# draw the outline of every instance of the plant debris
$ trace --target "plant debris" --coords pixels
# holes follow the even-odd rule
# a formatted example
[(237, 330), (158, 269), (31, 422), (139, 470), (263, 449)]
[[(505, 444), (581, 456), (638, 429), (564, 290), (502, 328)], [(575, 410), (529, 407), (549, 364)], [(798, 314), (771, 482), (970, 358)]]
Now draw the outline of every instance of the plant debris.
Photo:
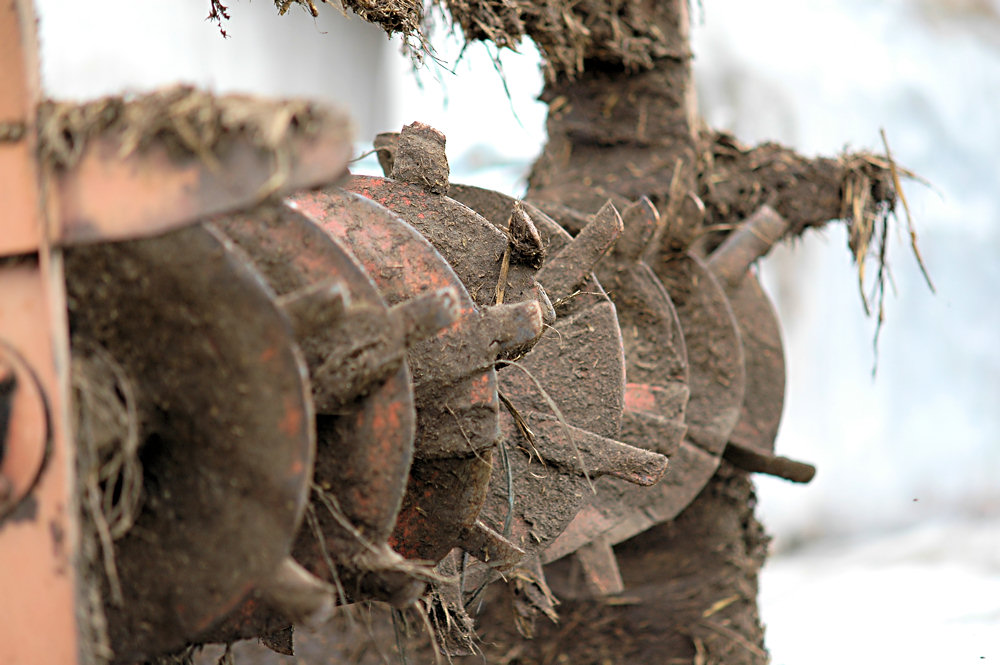
[(333, 123), (327, 113), (309, 100), (270, 100), (241, 95), (216, 96), (189, 86), (173, 86), (137, 97), (111, 96), (81, 105), (67, 102), (47, 101), (39, 107), (39, 149), (42, 161), (61, 168), (71, 168), (79, 161), (90, 142), (102, 136), (113, 136), (120, 146), (119, 157), (123, 158), (156, 145), (164, 145), (170, 154), (178, 158), (197, 157), (212, 168), (219, 165), (218, 156), (235, 140), (247, 141), (259, 149), (279, 157), (287, 148), (288, 139), (293, 135), (314, 135), (322, 128), (339, 124), (347, 130), (347, 122), (338, 116)]
[(228, 21), (230, 18), (229, 9), (219, 0), (210, 0), (210, 10), (206, 20), (215, 22), (223, 38), (228, 37), (227, 31), (223, 28), (223, 21)]
[[(562, 77), (571, 79), (582, 73), (587, 62), (599, 62), (629, 70), (651, 69), (656, 60), (664, 58), (690, 58), (690, 52), (686, 44), (660, 27), (663, 22), (674, 20), (672, 3), (657, 3), (653, 6), (638, 0), (434, 0), (431, 4), (446, 11), (467, 42), (480, 41), (515, 50), (526, 36), (534, 41), (542, 55), (545, 76), (550, 82)], [(423, 52), (429, 52), (428, 40), (432, 27), (421, 0), (391, 0), (387, 2), (368, 0), (341, 0), (342, 7), (350, 10), (364, 20), (379, 26), (390, 35), (401, 34), (409, 46), (415, 40)], [(315, 17), (319, 12), (313, 0), (274, 0), (279, 13), (285, 14), (292, 4), (300, 4)], [(217, 19), (219, 0), (212, 0), (210, 18)], [(411, 45), (406, 50), (415, 53)]]
[[(885, 287), (890, 279), (887, 244), (890, 218), (896, 216), (897, 201), (903, 205), (913, 254), (932, 293), (934, 288), (917, 245), (917, 236), (901, 184), (901, 177), (920, 180), (915, 174), (898, 166), (893, 159), (883, 131), (885, 155), (863, 152), (845, 153), (838, 158), (808, 158), (776, 143), (765, 143), (751, 148), (743, 145), (728, 133), (718, 132), (703, 136), (698, 193), (706, 207), (704, 229), (709, 232), (731, 228), (733, 223), (747, 218), (761, 205), (771, 205), (790, 222), (788, 236), (799, 236), (810, 228), (823, 227), (832, 220), (843, 219), (848, 226), (848, 246), (858, 270), (859, 289), (866, 314), (877, 316), (875, 344), (884, 318)], [(875, 278), (871, 293), (866, 292), (867, 268), (873, 259), (876, 263)]]

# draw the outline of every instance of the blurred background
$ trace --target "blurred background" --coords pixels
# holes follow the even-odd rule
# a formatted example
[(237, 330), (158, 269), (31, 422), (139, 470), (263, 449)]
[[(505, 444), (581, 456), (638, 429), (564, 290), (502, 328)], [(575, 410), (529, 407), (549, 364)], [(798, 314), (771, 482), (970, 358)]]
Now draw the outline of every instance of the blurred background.
[[(693, 5), (695, 68), (701, 111), (710, 126), (731, 131), (745, 143), (776, 140), (809, 155), (835, 155), (847, 148), (881, 151), (880, 129), (885, 129), (896, 160), (932, 184), (909, 183), (905, 189), (937, 295), (930, 294), (910, 253), (904, 228), (889, 248), (896, 293), (889, 294), (878, 350), (873, 347), (875, 320), (865, 318), (842, 223), (814, 233), (766, 258), (761, 269), (784, 326), (789, 388), (778, 448), (782, 454), (818, 465), (817, 480), (803, 488), (765, 477), (758, 480), (762, 518), (774, 536), (774, 556), (763, 573), (761, 604), (776, 665), (840, 663), (972, 663), (1000, 659), (1000, 123), (1000, 0), (768, 0), (706, 0)], [(463, 48), (441, 19), (433, 57), (417, 72), (383, 31), (325, 5), (316, 20), (296, 7), (280, 18), (270, 1), (231, 0), (226, 40), (207, 16), (208, 0), (38, 0), (45, 93), (61, 99), (83, 99), (186, 81), (216, 91), (316, 97), (347, 106), (355, 120), (360, 153), (371, 136), (419, 119), (445, 131), (454, 179), (521, 195), (525, 175), (544, 140), (545, 107), (534, 99), (542, 88), (537, 55), (530, 43), (499, 55), (479, 44)], [(373, 159), (357, 163), (360, 172), (378, 172)]]

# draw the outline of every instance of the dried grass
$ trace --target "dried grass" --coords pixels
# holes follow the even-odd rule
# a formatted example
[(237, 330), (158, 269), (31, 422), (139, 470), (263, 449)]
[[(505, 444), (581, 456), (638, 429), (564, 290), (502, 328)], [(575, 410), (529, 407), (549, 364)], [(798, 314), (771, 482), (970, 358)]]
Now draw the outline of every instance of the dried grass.
[(86, 522), (96, 533), (112, 601), (120, 605), (124, 601), (114, 553), (114, 541), (127, 534), (140, 514), (143, 495), (143, 474), (139, 456), (140, 437), (135, 392), (124, 371), (103, 348), (77, 340), (75, 344), (71, 375), (78, 446), (78, 463), (81, 487), (81, 501)]
[[(904, 210), (911, 251), (932, 294), (936, 291), (918, 247), (918, 239), (911, 213), (901, 182), (901, 177), (924, 182), (914, 173), (898, 166), (892, 156), (884, 130), (881, 135), (885, 151), (884, 157), (868, 153), (845, 154), (841, 159), (844, 170), (841, 217), (848, 223), (848, 245), (857, 268), (858, 286), (866, 315), (876, 317), (876, 327), (873, 342), (876, 354), (876, 369), (878, 340), (885, 317), (885, 305), (886, 286), (892, 284), (892, 276), (888, 260), (888, 251), (890, 218), (898, 220), (896, 205), (898, 200)], [(875, 273), (870, 292), (866, 291), (866, 268), (874, 259)]]

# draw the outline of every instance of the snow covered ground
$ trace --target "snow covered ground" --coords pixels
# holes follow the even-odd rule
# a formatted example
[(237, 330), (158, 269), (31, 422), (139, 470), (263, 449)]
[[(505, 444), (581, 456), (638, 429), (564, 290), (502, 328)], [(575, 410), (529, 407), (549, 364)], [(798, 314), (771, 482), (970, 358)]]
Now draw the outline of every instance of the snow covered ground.
[[(790, 379), (779, 451), (817, 464), (820, 472), (812, 485), (801, 487), (761, 478), (761, 511), (776, 539), (776, 555), (763, 573), (761, 602), (776, 665), (821, 665), (831, 663), (932, 665), (1000, 661), (1000, 295), (1000, 4), (995, 0), (769, 0), (708, 0), (695, 4), (695, 65), (702, 111), (711, 125), (732, 130), (742, 141), (778, 140), (809, 154), (836, 154), (845, 147), (880, 150), (879, 129), (885, 128), (897, 160), (933, 183), (934, 190), (913, 183), (906, 190), (938, 295), (928, 293), (902, 238), (890, 250), (898, 296), (890, 296), (878, 356), (878, 374), (872, 379), (874, 322), (864, 318), (840, 225), (769, 257), (763, 270), (785, 327)], [(520, 180), (544, 138), (544, 107), (533, 99), (542, 85), (531, 46), (503, 59), (510, 100), (484, 48), (472, 47), (454, 72), (432, 64), (415, 79), (377, 31), (326, 7), (319, 22), (300, 14), (275, 20), (271, 2), (232, 2), (231, 40), (222, 41), (214, 27), (200, 21), (208, 9), (204, 0), (110, 0), (96, 5), (75, 0), (40, 0), (45, 85), (52, 96), (77, 98), (183, 80), (226, 90), (311, 95), (350, 103), (363, 138), (419, 118), (447, 132), (453, 169), (460, 177), (514, 193), (524, 191)], [(439, 49), (450, 63), (458, 49), (453, 43)]]
[(1000, 660), (1000, 270), (1000, 124), (996, 120), (1000, 90), (1000, 21), (996, 2), (797, 2), (778, 0), (765, 4), (715, 0), (705, 3), (704, 25), (694, 32), (701, 106), (710, 124), (731, 129), (745, 141), (777, 140), (809, 153), (835, 154), (844, 146), (879, 149), (878, 129), (885, 128), (897, 160), (930, 181), (936, 191), (914, 184), (906, 188), (938, 295), (930, 296), (902, 240), (891, 247), (898, 296), (889, 298), (875, 379), (871, 379), (873, 321), (863, 319), (842, 228), (833, 228), (769, 259), (763, 268), (786, 330), (790, 390), (778, 446), (783, 453), (816, 462), (820, 470), (813, 485), (803, 488), (762, 477), (759, 482), (763, 519), (776, 536), (777, 554), (763, 571), (761, 604), (776, 665), (842, 663), (976, 663)]
[(769, 563), (762, 578), (760, 602), (774, 665), (821, 665), (905, 663), (909, 665), (969, 665), (1000, 661), (1000, 520), (949, 519), (908, 528), (897, 532), (817, 542), (792, 554), (778, 556)]

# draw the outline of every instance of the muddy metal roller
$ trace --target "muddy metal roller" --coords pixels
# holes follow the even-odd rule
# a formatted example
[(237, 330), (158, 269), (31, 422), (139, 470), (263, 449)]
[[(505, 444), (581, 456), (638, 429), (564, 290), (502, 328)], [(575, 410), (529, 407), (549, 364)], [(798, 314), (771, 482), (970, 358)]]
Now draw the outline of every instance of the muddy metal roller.
[(781, 236), (765, 209), (707, 257), (650, 253), (663, 226), (650, 202), (616, 199), (587, 214), (560, 208), (559, 223), (534, 206), (488, 190), (450, 184), (443, 135), (418, 123), (380, 144), (390, 178), (343, 178), (350, 143), (342, 116), (307, 103), (217, 97), (175, 87), (128, 101), (113, 97), (81, 106), (39, 101), (31, 5), (21, 0), (0, 9), (0, 53), (9, 76), (0, 81), (0, 192), (6, 205), (0, 255), (0, 661), (6, 663), (125, 663), (175, 653), (187, 644), (258, 637), (281, 651), (291, 646), (276, 638), (292, 623), (362, 599), (408, 607), (431, 590), (457, 611), (502, 574), (512, 573), (525, 620), (537, 611), (556, 616), (541, 565), (576, 552), (593, 594), (622, 589), (610, 546), (676, 515), (708, 480), (722, 457), (752, 469), (804, 480), (809, 469), (773, 454), (773, 437), (780, 410), (781, 347), (771, 311), (747, 267), (770, 246), (752, 240)]
[[(589, 499), (593, 480), (605, 474), (641, 484), (652, 484), (663, 474), (663, 457), (613, 440), (619, 434), (624, 393), (621, 338), (613, 308), (589, 272), (621, 233), (621, 219), (611, 206), (595, 217), (575, 241), (544, 215), (508, 197), (477, 188), (450, 186), (448, 193), (482, 214), (482, 218), (439, 193), (426, 191), (428, 157), (410, 154), (419, 141), (441, 146), (429, 128), (414, 125), (405, 128), (394, 149), (392, 175), (411, 182), (355, 177), (350, 187), (397, 211), (421, 231), (459, 268), (463, 281), (481, 304), (539, 298), (539, 283), (555, 305), (556, 319), (537, 345), (500, 364), (500, 395), (505, 407), (504, 434), (495, 462), (483, 518), (492, 530), (512, 539), (521, 549), (536, 554), (544, 550)], [(472, 590), (489, 578), (487, 571), (462, 565), (461, 578)], [(448, 173), (442, 154), (430, 154), (438, 159), (431, 172)], [(421, 171), (409, 173), (406, 164), (421, 163)], [(506, 562), (494, 559), (490, 564), (503, 567)]]
[(447, 284), (460, 294), (458, 318), (451, 327), (411, 351), (418, 420), (418, 437), (406, 497), (391, 540), (398, 551), (410, 558), (437, 562), (463, 541), (477, 541), (479, 547), (467, 546), (479, 556), (490, 550), (495, 558), (519, 557), (518, 549), (487, 530), (477, 521), (489, 480), (490, 462), (498, 434), (498, 405), (494, 365), (499, 353), (531, 344), (540, 333), (542, 317), (535, 301), (477, 310), (468, 292), (448, 263), (419, 233), (386, 208), (360, 196), (341, 190), (328, 190), (323, 192), (298, 194), (290, 204), (317, 219), (326, 230), (343, 239), (375, 278), (382, 294), (389, 302)]
[[(752, 273), (751, 264), (769, 251), (788, 226), (783, 219), (766, 206), (737, 229), (704, 261), (693, 254), (664, 256), (648, 244), (660, 223), (652, 206), (641, 201), (628, 208), (632, 217), (645, 216), (647, 231), (630, 234), (640, 242), (627, 240), (603, 262), (599, 274), (615, 295), (623, 330), (637, 327), (626, 322), (631, 318), (645, 316), (644, 336), (655, 334), (652, 299), (636, 297), (642, 292), (621, 281), (631, 268), (614, 257), (643, 257), (655, 267), (653, 281), (669, 294), (663, 311), (678, 312), (662, 319), (667, 338), (681, 342), (625, 346), (632, 376), (655, 368), (656, 360), (675, 370), (653, 372), (654, 385), (629, 384), (625, 412), (644, 414), (653, 409), (684, 424), (670, 432), (646, 429), (638, 435), (642, 443), (670, 455), (671, 466), (664, 480), (647, 490), (638, 490), (604, 479), (593, 502), (586, 506), (543, 556), (550, 562), (575, 551), (586, 586), (575, 593), (604, 595), (624, 590), (611, 547), (679, 514), (695, 497), (714, 472), (721, 457), (748, 470), (768, 473), (798, 482), (808, 482), (816, 471), (809, 465), (775, 456), (773, 450), (783, 404), (784, 362), (780, 331), (772, 305)], [(564, 225), (579, 229), (581, 213), (556, 206)]]

